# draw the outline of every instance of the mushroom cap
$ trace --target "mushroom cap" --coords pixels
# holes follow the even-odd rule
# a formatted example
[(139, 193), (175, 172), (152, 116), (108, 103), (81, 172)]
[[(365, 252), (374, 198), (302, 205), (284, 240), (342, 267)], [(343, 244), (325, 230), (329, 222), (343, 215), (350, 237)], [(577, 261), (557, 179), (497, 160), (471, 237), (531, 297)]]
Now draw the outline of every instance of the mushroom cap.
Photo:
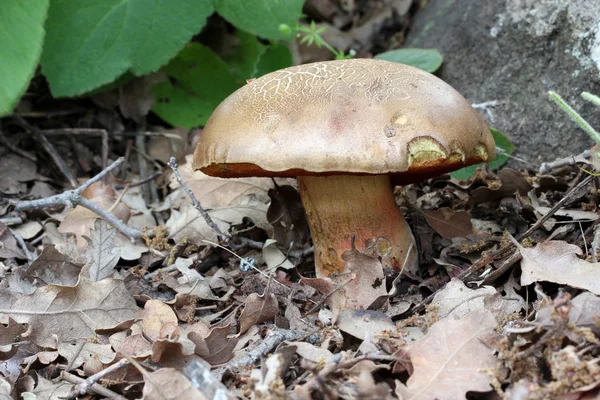
[(402, 183), (414, 182), (473, 164), (491, 160), (495, 154), (494, 140), (486, 124), (465, 98), (445, 82), (431, 74), (407, 65), (375, 59), (351, 59), (306, 64), (275, 71), (250, 82), (232, 94), (219, 105), (206, 124), (194, 154), (194, 167), (209, 175), (225, 177), (323, 175), (342, 174), (373, 175), (396, 174)]

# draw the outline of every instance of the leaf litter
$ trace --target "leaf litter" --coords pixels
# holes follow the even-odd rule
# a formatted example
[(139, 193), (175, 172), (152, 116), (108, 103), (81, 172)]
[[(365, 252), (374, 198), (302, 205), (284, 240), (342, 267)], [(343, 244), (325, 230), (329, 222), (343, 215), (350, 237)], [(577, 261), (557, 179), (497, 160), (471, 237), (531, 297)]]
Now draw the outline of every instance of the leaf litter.
[[(360, 242), (344, 253), (345, 271), (327, 278), (315, 278), (310, 235), (294, 179), (218, 179), (192, 171), (188, 132), (156, 130), (161, 140), (149, 139), (149, 156), (157, 173), (154, 194), (144, 185), (135, 184), (147, 177), (132, 160), (88, 188), (82, 195), (141, 234), (132, 238), (87, 208), (61, 206), (15, 212), (15, 203), (64, 193), (63, 182), (41, 161), (34, 162), (1, 148), (0, 173), (0, 396), (53, 398), (78, 396), (124, 398), (263, 398), (542, 399), (585, 399), (600, 395), (600, 315), (598, 197), (597, 185), (576, 167), (568, 166), (551, 175), (505, 168), (494, 172), (482, 166), (468, 182), (444, 176), (394, 190), (417, 241), (421, 268), (415, 271), (383, 268), (388, 240), (381, 237), (366, 246)], [(93, 155), (88, 159), (71, 160), (69, 142), (56, 139), (57, 147), (82, 184), (127, 151), (127, 142), (116, 139), (104, 161), (92, 139), (78, 142), (78, 154)], [(165, 167), (167, 146), (179, 155), (181, 178), (229, 240), (218, 237)], [(110, 120), (105, 110), (94, 110), (97, 125)], [(131, 115), (147, 112), (143, 103)], [(116, 130), (124, 130), (123, 121), (115, 120)], [(50, 129), (55, 122), (39, 121)]]

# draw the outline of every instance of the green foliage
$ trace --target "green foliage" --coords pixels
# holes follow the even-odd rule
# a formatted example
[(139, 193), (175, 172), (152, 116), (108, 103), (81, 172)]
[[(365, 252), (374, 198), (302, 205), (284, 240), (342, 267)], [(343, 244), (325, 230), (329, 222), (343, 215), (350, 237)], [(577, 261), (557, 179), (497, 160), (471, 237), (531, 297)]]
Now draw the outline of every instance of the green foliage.
[(443, 62), (443, 57), (438, 50), (432, 49), (405, 48), (401, 49), (393, 50), (378, 54), (374, 58), (410, 65), (421, 69), (431, 73), (435, 72), (440, 67)]
[(145, 0), (107, 0), (90, 2), (77, 0), (51, 0), (46, 26), (47, 36), (42, 57), (42, 69), (49, 82), (52, 93), (56, 97), (80, 95), (112, 81), (130, 70), (135, 75), (143, 75), (157, 70), (178, 53), (181, 49), (204, 25), (208, 16), (214, 11), (210, 0), (177, 0), (149, 2)]
[(326, 31), (327, 27), (325, 26), (317, 28), (315, 22), (312, 20), (310, 26), (303, 26), (301, 25), (297, 27), (299, 37), (301, 38), (300, 43), (305, 44), (309, 46), (313, 45), (313, 44), (320, 48), (325, 47), (335, 55), (336, 60), (340, 60), (352, 58), (355, 54), (346, 54), (342, 51), (337, 50), (334, 48), (322, 38), (321, 34)]
[(154, 89), (156, 100), (153, 111), (166, 121), (175, 126), (182, 126), (189, 129), (196, 126), (205, 124), (212, 112), (220, 102), (239, 87), (238, 79), (231, 71), (230, 67), (210, 49), (197, 43), (189, 43), (163, 70), (172, 80), (168, 82), (156, 85)]
[(42, 44), (44, 36), (43, 26), (47, 13), (49, 0), (31, 0), (27, 1), (11, 0), (3, 0), (0, 15), (0, 26), (2, 34), (0, 34), (0, 75), (2, 79), (0, 86), (0, 117), (9, 114), (15, 106), (20, 96), (24, 93), (35, 70), (42, 51)]
[[(503, 134), (500, 131), (490, 128), (492, 134), (496, 145), (497, 152), (495, 159), (489, 163), (491, 169), (496, 170), (506, 163), (512, 153), (514, 152), (515, 148), (511, 141)], [(465, 180), (473, 176), (477, 168), (484, 164), (477, 164), (449, 173), (454, 178), (460, 180)]]
[(224, 18), (238, 28), (267, 39), (272, 39), (287, 40), (292, 39), (293, 33), (289, 27), (295, 26), (300, 17), (304, 0), (214, 0), (214, 6), (217, 12)]

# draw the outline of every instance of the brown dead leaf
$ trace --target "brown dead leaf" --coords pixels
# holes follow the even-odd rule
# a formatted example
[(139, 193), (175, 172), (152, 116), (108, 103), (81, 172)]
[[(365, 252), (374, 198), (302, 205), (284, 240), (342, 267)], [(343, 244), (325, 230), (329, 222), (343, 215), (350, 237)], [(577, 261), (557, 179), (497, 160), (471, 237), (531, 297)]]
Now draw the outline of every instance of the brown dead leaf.
[(5, 378), (1, 377), (0, 378), (0, 399), (7, 400), (9, 400), (13, 398), (11, 394), (12, 389), (11, 385)]
[(116, 355), (110, 344), (101, 344), (82, 341), (78, 343), (59, 343), (57, 347), (58, 353), (67, 360), (67, 364), (71, 370), (77, 369), (82, 365), (93, 360), (97, 360), (104, 364), (109, 364), (115, 359)]
[(533, 248), (525, 248), (519, 245), (519, 250), (523, 257), (521, 264), (522, 271), (521, 280), (521, 285), (528, 285), (534, 282), (541, 281), (546, 281), (568, 285), (574, 287), (588, 290), (595, 294), (600, 294), (600, 263), (591, 263), (579, 258), (583, 253), (579, 247), (563, 241), (547, 241), (538, 244)]
[(308, 225), (304, 208), (298, 191), (292, 185), (277, 185), (273, 188), (268, 190), (268, 195), (271, 200), (267, 214), (267, 219), (274, 229), (274, 240), (287, 249), (292, 243), (300, 245), (306, 242), (308, 230)]
[(147, 400), (210, 400), (194, 387), (191, 382), (187, 379), (183, 373), (173, 368), (162, 368), (155, 372), (144, 374), (144, 380), (145, 384), (144, 386), (142, 399)]
[(74, 385), (63, 380), (56, 382), (48, 380), (39, 375), (38, 374), (36, 378), (37, 384), (34, 389), (30, 391), (33, 395), (36, 400), (51, 400), (67, 398), (72, 391), (74, 387)]
[(322, 365), (331, 361), (334, 357), (333, 353), (326, 349), (327, 348), (318, 347), (310, 343), (304, 342), (292, 342), (288, 345), (296, 347), (296, 353), (305, 360), (309, 361), (313, 363)]
[(495, 295), (497, 292), (493, 287), (487, 286), (477, 289), (469, 289), (462, 280), (455, 278), (447, 283), (443, 289), (436, 294), (431, 304), (438, 307), (438, 314), (439, 318), (444, 318), (450, 316), (455, 319), (459, 319), (474, 311), (486, 311), (485, 306), (485, 299)]
[(510, 168), (504, 168), (497, 173), (501, 181), (501, 187), (492, 189), (487, 187), (480, 187), (472, 191), (468, 204), (470, 206), (477, 205), (485, 202), (498, 200), (504, 197), (512, 196), (517, 192), (520, 194), (525, 196), (532, 188), (522, 174)]
[(170, 333), (177, 328), (178, 323), (178, 319), (175, 313), (170, 306), (158, 300), (150, 300), (145, 303), (142, 319), (142, 329), (145, 336), (152, 341), (170, 336)]
[(54, 335), (58, 337), (59, 342), (63, 342), (94, 338), (98, 330), (109, 330), (134, 319), (138, 316), (138, 308), (134, 299), (127, 290), (123, 281), (108, 279), (94, 282), (82, 277), (75, 287), (48, 285), (40, 288), (34, 293), (30, 295), (11, 294), (8, 290), (0, 291), (0, 304), (4, 305), (0, 310), (0, 316), (10, 317), (20, 323), (28, 323), (31, 327), (30, 339), (40, 346), (52, 348), (56, 346)]
[(246, 299), (244, 308), (239, 318), (240, 322), (240, 330), (239, 334), (243, 334), (248, 331), (248, 329), (254, 325), (273, 320), (279, 309), (279, 304), (274, 294), (270, 293), (263, 295), (259, 295), (255, 293), (251, 293)]
[[(85, 247), (87, 243), (83, 236), (90, 236), (90, 231), (94, 226), (95, 221), (100, 218), (96, 213), (83, 207), (78, 205), (67, 213), (58, 227), (58, 232), (63, 233), (72, 233), (76, 235), (78, 247)], [(99, 182), (93, 184), (84, 191), (82, 195), (101, 208), (106, 210), (110, 210), (113, 215), (125, 223), (127, 223), (130, 217), (130, 211), (128, 207), (121, 202), (115, 206), (114, 204), (117, 198), (116, 194), (112, 188)]]
[(12, 153), (7, 154), (3, 154), (0, 158), (0, 192), (7, 194), (17, 194), (23, 191), (27, 187), (22, 185), (22, 183), (34, 180), (37, 176), (36, 171), (36, 163)]
[(397, 381), (396, 394), (401, 398), (407, 400), (427, 399), (450, 400), (465, 398), (466, 392), (471, 391), (485, 392), (493, 389), (490, 385), (491, 377), (484, 370), (494, 371), (497, 367), (498, 360), (493, 354), (493, 350), (486, 346), (480, 338), (484, 335), (492, 335), (497, 324), (495, 318), (488, 312), (476, 311), (459, 320), (445, 318), (433, 324), (426, 336), (411, 344), (409, 348), (411, 361), (414, 367), (414, 371), (405, 385)]
[(337, 325), (339, 329), (357, 338), (364, 340), (369, 335), (373, 336), (381, 333), (384, 331), (396, 331), (396, 327), (389, 316), (381, 312), (370, 310), (357, 310), (347, 309), (340, 312), (337, 322)]
[(37, 279), (38, 286), (50, 284), (69, 286), (74, 286), (77, 282), (82, 266), (70, 257), (61, 253), (52, 244), (45, 247), (42, 252), (23, 273), (22, 277), (32, 282)]
[(360, 252), (355, 248), (346, 251), (342, 254), (342, 258), (345, 262), (345, 269), (352, 273), (353, 279), (339, 291), (344, 298), (344, 306), (341, 308), (363, 309), (367, 309), (377, 300), (383, 296), (387, 296), (383, 267), (380, 261), (376, 258)]
[(127, 337), (116, 347), (117, 353), (135, 358), (137, 360), (142, 360), (147, 358), (152, 355), (152, 343), (145, 338), (143, 334), (134, 334)]
[(23, 251), (18, 245), (16, 240), (10, 231), (7, 226), (0, 222), (0, 259), (9, 259), (13, 258), (24, 259), (28, 259)]
[(188, 334), (188, 338), (195, 344), (195, 353), (212, 365), (224, 364), (233, 358), (233, 352), (238, 342), (238, 337), (227, 338), (230, 330), (230, 324), (223, 327), (216, 327), (210, 330), (209, 334), (204, 336), (194, 330)]
[(115, 245), (116, 229), (109, 227), (105, 220), (101, 219), (97, 219), (94, 223), (94, 228), (90, 230), (90, 236), (85, 238), (88, 242), (87, 252), (87, 261), (81, 272), (83, 276), (90, 278), (93, 281), (98, 281), (113, 276), (115, 272), (114, 268), (117, 264), (119, 260), (119, 252), (115, 250)]
[(11, 318), (8, 319), (8, 325), (0, 324), (0, 360), (6, 360), (10, 358), (17, 352), (18, 348), (19, 347), (15, 344), (21, 340), (21, 335), (27, 331), (27, 325), (18, 323)]
[(262, 253), (263, 259), (267, 265), (267, 269), (271, 271), (278, 268), (282, 268), (287, 270), (295, 268), (294, 264), (288, 260), (286, 256), (277, 246), (277, 242), (272, 239), (267, 239), (264, 244), (262, 249)]
[(458, 237), (466, 237), (474, 233), (470, 215), (467, 211), (454, 211), (447, 207), (436, 210), (422, 210), (423, 213), (428, 224), (438, 233), (443, 237), (447, 239), (450, 239)]

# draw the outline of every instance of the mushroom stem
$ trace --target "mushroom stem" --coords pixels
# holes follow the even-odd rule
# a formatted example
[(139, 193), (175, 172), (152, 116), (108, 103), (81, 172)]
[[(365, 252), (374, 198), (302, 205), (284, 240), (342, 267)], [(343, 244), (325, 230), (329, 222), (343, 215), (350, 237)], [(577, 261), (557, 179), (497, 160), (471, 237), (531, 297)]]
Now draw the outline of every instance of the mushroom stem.
[(348, 175), (336, 175), (332, 176), (298, 176), (299, 190), (306, 212), (313, 241), (317, 277), (324, 277), (345, 271), (345, 263), (340, 256), (347, 250), (352, 249), (352, 237), (355, 237), (357, 247), (366, 246), (383, 237), (389, 240), (390, 247), (384, 249), (382, 259), (383, 267), (401, 268), (412, 243), (413, 249), (407, 260), (407, 269), (416, 264), (416, 254), (413, 235), (398, 206), (396, 205), (390, 180), (387, 175), (364, 176)]

